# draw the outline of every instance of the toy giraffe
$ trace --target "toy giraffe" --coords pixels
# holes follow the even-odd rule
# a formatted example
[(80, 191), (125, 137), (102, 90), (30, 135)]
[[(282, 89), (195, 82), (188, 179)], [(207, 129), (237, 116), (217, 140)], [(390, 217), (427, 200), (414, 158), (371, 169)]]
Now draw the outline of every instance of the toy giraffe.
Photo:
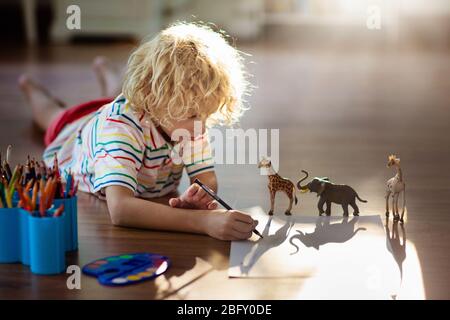
[(288, 179), (282, 177), (273, 170), (270, 160), (264, 158), (258, 163), (258, 168), (266, 168), (268, 171), (268, 177), (269, 181), (268, 186), (270, 193), (270, 197), (271, 207), (268, 215), (273, 215), (275, 199), (276, 193), (279, 191), (283, 191), (288, 197), (290, 201), (288, 209), (285, 212), (286, 215), (291, 215), (291, 211), (294, 199), (296, 205), (298, 201), (295, 195), (295, 187), (293, 183)]
[[(403, 179), (402, 171), (400, 165), (400, 159), (393, 155), (389, 155), (388, 160), (387, 167), (395, 166), (397, 171), (396, 175), (387, 181), (386, 198), (386, 217), (389, 217), (390, 210), (389, 209), (389, 197), (392, 196), (392, 209), (394, 221), (398, 221), (399, 219), (402, 224), (405, 221), (403, 220), (404, 216), (406, 203), (405, 186)], [(398, 203), (399, 194), (403, 192), (403, 206), (401, 216), (401, 218), (399, 214)]]

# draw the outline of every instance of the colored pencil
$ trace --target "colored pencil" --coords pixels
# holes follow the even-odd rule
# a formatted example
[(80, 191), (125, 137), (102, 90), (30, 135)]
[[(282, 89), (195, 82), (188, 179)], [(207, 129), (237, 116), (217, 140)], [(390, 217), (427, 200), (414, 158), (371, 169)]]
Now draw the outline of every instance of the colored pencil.
[(45, 212), (52, 206), (54, 199), (67, 199), (74, 196), (78, 189), (78, 181), (75, 180), (71, 170), (64, 170), (65, 174), (65, 185), (64, 185), (59, 165), (57, 154), (55, 153), (52, 167), (47, 166), (44, 161), (38, 161), (28, 155), (24, 164), (25, 165), (17, 164), (12, 172), (10, 166), (12, 147), (9, 144), (4, 158), (0, 152), (0, 207), (9, 208), (13, 208), (13, 198), (16, 191), (20, 199), (18, 205), (23, 208), (32, 212), (39, 211), (39, 216), (45, 216)]
[(72, 187), (71, 184), (72, 186), (72, 176), (70, 170), (69, 172), (66, 176), (66, 185), (65, 196), (68, 197)]
[(58, 161), (57, 157), (57, 153), (55, 151), (54, 156), (54, 172), (58, 178), (60, 175)]
[(16, 187), (19, 197), (20, 200), (19, 207), (25, 207), (26, 203), (26, 202), (24, 198), (22, 186), (17, 181), (16, 186)]
[(7, 206), (6, 200), (4, 192), (4, 185), (2, 181), (0, 184), (0, 202), (2, 203), (2, 207), (6, 208)]
[(36, 180), (34, 183), (33, 191), (32, 193), (31, 206), (31, 210), (32, 212), (35, 211), (36, 207), (36, 205), (38, 190), (39, 182)]
[(64, 204), (61, 204), (61, 205), (55, 212), (53, 216), (53, 217), (57, 217), (61, 216), (64, 210)]
[(3, 203), (3, 205), (6, 209), (7, 207), (6, 195), (7, 187), (7, 182), (5, 177), (2, 177), (1, 180), (0, 187), (1, 185), (0, 192), (0, 197)]
[(47, 182), (45, 186), (44, 195), (44, 199), (40, 199), (43, 204), (42, 210), (41, 212), (41, 216), (44, 216), (45, 212), (48, 208), (49, 200), (52, 186), (53, 182), (53, 178), (50, 178)]
[(13, 207), (12, 202), (12, 198), (14, 193), (15, 185), (16, 181), (17, 183), (18, 178), (21, 174), (20, 172), (19, 165), (16, 165), (10, 181), (9, 182), (7, 189), (6, 195), (6, 199), (8, 207), (8, 208), (12, 208)]
[(75, 196), (78, 190), (79, 181), (77, 180), (75, 183), (75, 184), (70, 196), (71, 197)]
[(55, 197), (56, 190), (57, 186), (57, 182), (56, 179), (57, 178), (53, 179), (51, 184), (49, 193), (47, 201), (46, 210), (48, 210), (51, 206)]
[(32, 179), (36, 179), (36, 173), (35, 166), (36, 162), (34, 158), (31, 160), (30, 167), (30, 174)]
[(41, 179), (40, 200), (39, 208), (40, 216), (43, 217), (45, 216), (45, 211), (46, 209), (48, 196), (51, 182), (52, 178), (51, 178), (46, 182), (48, 183), (44, 184), (43, 179)]
[(22, 191), (23, 195), (24, 203), (24, 208), (28, 210), (32, 209), (31, 208), (31, 201), (30, 197), (26, 191), (24, 190)]

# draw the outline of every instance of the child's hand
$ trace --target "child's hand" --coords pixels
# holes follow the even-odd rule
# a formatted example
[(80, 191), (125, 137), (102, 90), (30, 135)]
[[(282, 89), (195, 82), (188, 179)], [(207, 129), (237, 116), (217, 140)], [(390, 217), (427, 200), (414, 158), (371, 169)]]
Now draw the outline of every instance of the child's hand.
[(207, 194), (201, 187), (196, 184), (192, 184), (183, 194), (176, 198), (169, 199), (169, 205), (175, 208), (198, 209), (213, 210), (218, 207), (218, 203)]
[(244, 240), (250, 238), (254, 229), (257, 225), (258, 221), (253, 219), (248, 215), (240, 211), (234, 210), (224, 211), (226, 210), (216, 210), (206, 216), (205, 231), (210, 236), (220, 240)]

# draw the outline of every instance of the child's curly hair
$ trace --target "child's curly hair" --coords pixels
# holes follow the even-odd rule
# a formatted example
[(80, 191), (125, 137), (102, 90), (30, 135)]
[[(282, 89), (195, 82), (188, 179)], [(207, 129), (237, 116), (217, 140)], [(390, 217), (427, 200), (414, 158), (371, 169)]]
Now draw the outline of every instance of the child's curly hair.
[(241, 53), (236, 49), (229, 45), (222, 34), (215, 32), (207, 26), (196, 23), (176, 23), (161, 32), (151, 40), (142, 44), (129, 58), (123, 89), (123, 93), (136, 111), (145, 111), (158, 125), (171, 126), (173, 121), (180, 121), (194, 116), (207, 120), (207, 125), (222, 124), (231, 125), (237, 121), (245, 109), (245, 95), (249, 92), (249, 87)]

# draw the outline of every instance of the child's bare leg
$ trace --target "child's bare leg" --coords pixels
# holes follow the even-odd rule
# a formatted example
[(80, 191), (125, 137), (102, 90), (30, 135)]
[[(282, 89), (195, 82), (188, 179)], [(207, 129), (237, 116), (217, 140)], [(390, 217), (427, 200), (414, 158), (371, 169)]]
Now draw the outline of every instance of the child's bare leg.
[(52, 121), (63, 111), (62, 107), (64, 106), (63, 102), (55, 98), (41, 85), (26, 75), (22, 75), (19, 79), (19, 85), (21, 89), (24, 93), (30, 105), (35, 123), (43, 130), (47, 129)]
[(105, 97), (116, 97), (121, 91), (121, 87), (122, 83), (121, 78), (121, 74), (120, 70), (113, 65), (110, 60), (103, 56), (97, 56), (93, 62), (92, 67), (96, 75), (101, 88), (101, 95)]

